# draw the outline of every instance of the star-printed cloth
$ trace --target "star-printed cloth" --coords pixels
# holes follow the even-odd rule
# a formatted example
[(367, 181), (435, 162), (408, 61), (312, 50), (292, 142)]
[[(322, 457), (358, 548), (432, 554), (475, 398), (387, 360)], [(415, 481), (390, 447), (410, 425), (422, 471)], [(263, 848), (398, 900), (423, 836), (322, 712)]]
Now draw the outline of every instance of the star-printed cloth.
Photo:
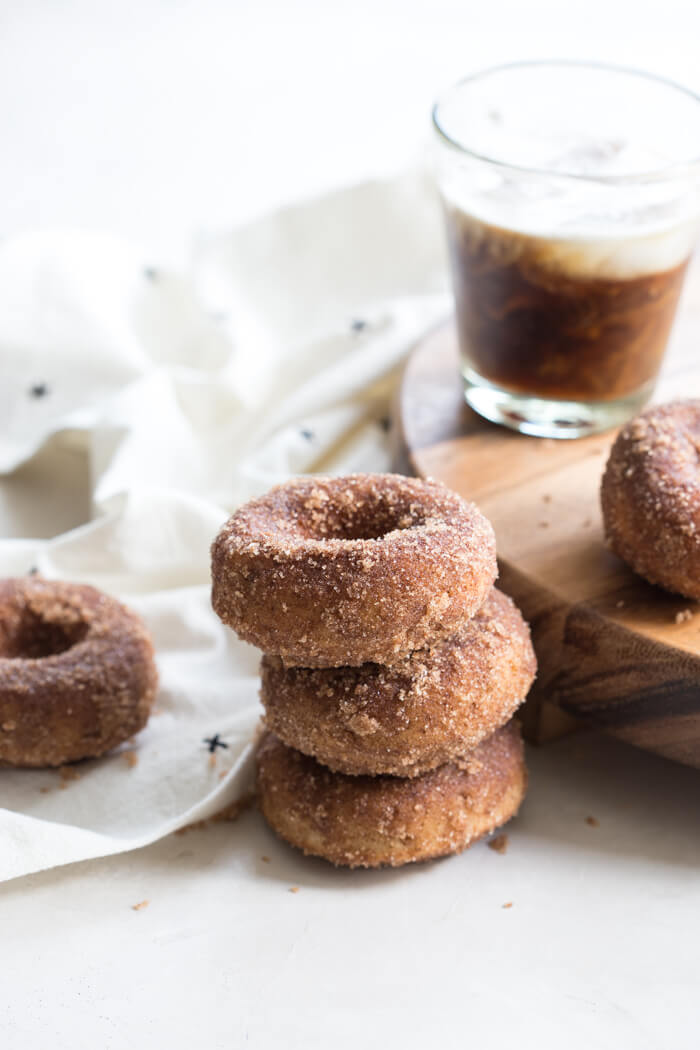
[(221, 523), (236, 506), (291, 475), (389, 469), (389, 405), (403, 359), (415, 340), (450, 311), (440, 214), (433, 190), (422, 172), (391, 180), (368, 183), (274, 213), (231, 233), (196, 239), (186, 268), (175, 269), (121, 238), (75, 232), (28, 234), (0, 244), (0, 472), (10, 480), (23, 464), (39, 465), (58, 450), (74, 452), (76, 469), (88, 467), (92, 520), (49, 541), (20, 538), (0, 539), (0, 575), (21, 576), (29, 572), (92, 584), (125, 601), (141, 614), (153, 635), (161, 683), (153, 715), (146, 729), (118, 752), (59, 771), (0, 770), (0, 879), (143, 846), (193, 821), (208, 817), (244, 795), (250, 783), (252, 739), (259, 716), (257, 670), (259, 654), (223, 627), (210, 609), (209, 546)]

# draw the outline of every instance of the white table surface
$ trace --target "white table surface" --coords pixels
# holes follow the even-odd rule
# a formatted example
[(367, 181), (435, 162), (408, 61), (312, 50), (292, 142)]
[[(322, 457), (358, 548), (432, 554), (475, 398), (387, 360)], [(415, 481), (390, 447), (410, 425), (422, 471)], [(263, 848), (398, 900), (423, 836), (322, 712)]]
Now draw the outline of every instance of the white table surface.
[[(591, 733), (530, 752), (531, 788), (521, 815), (509, 828), (510, 846), (504, 857), (480, 845), (458, 858), (397, 872), (347, 873), (305, 859), (274, 839), (253, 811), (235, 822), (189, 832), (134, 853), (29, 877), (0, 886), (0, 1045), (9, 1048), (258, 1048), (445, 1047), (689, 1048), (698, 1046), (698, 944), (700, 932), (700, 776)], [(423, 151), (430, 98), (456, 76), (494, 61), (552, 55), (607, 59), (650, 68), (700, 88), (700, 13), (694, 0), (650, 4), (591, 0), (585, 3), (358, 0), (351, 4), (270, 0), (123, 0), (119, 4), (84, 0), (0, 3), (0, 232), (64, 225), (118, 229), (156, 243), (164, 255), (182, 255), (197, 230), (220, 229), (284, 200), (368, 174), (392, 170)], [(30, 464), (0, 484), (0, 527), (5, 535), (52, 535), (86, 518), (85, 463), (63, 451), (48, 471)]]

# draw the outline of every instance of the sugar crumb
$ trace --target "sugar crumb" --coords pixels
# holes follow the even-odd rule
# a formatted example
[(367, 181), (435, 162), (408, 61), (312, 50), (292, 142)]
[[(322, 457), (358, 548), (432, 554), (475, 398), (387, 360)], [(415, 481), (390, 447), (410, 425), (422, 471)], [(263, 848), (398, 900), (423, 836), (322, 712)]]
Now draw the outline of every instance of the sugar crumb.
[(80, 779), (83, 775), (77, 770), (70, 766), (63, 766), (58, 769), (60, 780), (59, 788), (63, 790), (67, 788), (70, 782)]
[(676, 613), (674, 618), (674, 622), (678, 625), (689, 621), (693, 618), (693, 614), (690, 609), (686, 609)]
[(500, 854), (505, 854), (507, 851), (509, 840), (507, 834), (500, 834), (488, 842), (488, 848)]

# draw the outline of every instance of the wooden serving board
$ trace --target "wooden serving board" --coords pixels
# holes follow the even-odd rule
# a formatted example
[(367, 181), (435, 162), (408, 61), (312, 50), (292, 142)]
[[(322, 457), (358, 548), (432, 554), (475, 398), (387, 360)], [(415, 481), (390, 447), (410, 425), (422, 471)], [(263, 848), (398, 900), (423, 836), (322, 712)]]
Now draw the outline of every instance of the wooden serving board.
[[(640, 747), (700, 768), (700, 605), (657, 589), (635, 575), (605, 547), (599, 503), (600, 479), (615, 432), (576, 440), (539, 439), (523, 436), (482, 420), (465, 405), (458, 370), (456, 330), (450, 322), (417, 345), (406, 366), (396, 407), (397, 470), (438, 478), (478, 504), (494, 525), (498, 545), (501, 588), (513, 597), (530, 623), (539, 663), (538, 677), (523, 714), (527, 734), (538, 741), (560, 733), (585, 719)], [(700, 395), (700, 265), (689, 274), (655, 401)]]

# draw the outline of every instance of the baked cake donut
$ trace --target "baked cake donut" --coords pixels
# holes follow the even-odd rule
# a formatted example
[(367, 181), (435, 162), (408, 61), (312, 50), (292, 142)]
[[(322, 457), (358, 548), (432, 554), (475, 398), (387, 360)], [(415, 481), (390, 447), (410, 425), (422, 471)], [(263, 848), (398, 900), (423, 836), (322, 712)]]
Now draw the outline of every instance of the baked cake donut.
[(147, 722), (158, 682), (151, 640), (140, 619), (120, 603), (89, 586), (30, 578), (0, 581), (0, 763), (29, 767), (57, 766), (80, 759), (102, 755), (139, 731)]
[(624, 425), (614, 442), (602, 480), (601, 501), (606, 535), (612, 549), (640, 575), (670, 591), (695, 599), (700, 597), (700, 400), (687, 400), (654, 407)]
[(327, 667), (393, 662), (398, 656), (448, 634), (480, 608), (497, 575), (494, 534), (491, 525), (478, 509), (438, 482), (388, 474), (357, 474), (344, 477), (304, 477), (282, 485), (239, 509), (223, 527), (212, 545), (212, 604), (218, 616), (245, 640), (278, 657), (288, 666)]
[(389, 776), (363, 777), (332, 772), (309, 757), (286, 746), (268, 731), (262, 739), (257, 751), (257, 785), (259, 805), (267, 822), (282, 838), (308, 854), (320, 856), (339, 866), (360, 867), (396, 866), (459, 852), (515, 815), (524, 795), (527, 778), (519, 729), (512, 722), (481, 743), (478, 748), (459, 762), (446, 764), (411, 780)]
[(331, 769), (350, 774), (389, 774), (411, 778), (470, 751), (511, 717), (526, 695), (534, 678), (536, 662), (528, 628), (514, 602), (494, 588), (474, 618), (463, 624), (456, 633), (411, 653), (389, 667), (373, 663), (355, 667), (313, 669), (284, 667), (279, 657), (263, 656), (261, 698), (266, 711), (265, 724), (286, 745), (313, 756)]

